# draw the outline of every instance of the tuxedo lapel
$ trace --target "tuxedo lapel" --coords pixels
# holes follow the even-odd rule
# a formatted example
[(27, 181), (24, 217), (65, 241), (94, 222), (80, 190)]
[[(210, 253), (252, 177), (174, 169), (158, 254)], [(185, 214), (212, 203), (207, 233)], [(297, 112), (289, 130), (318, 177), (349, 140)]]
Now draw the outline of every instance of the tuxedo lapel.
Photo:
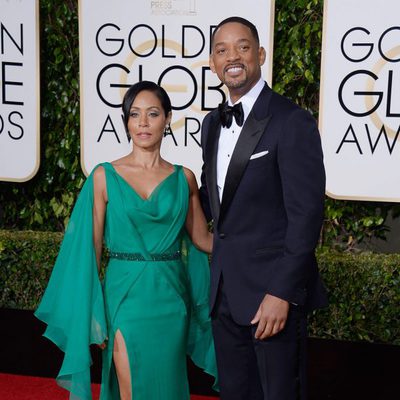
[(272, 93), (266, 84), (245, 122), (234, 150), (228, 169), (225, 182), (218, 222), (222, 221), (236, 191), (250, 158), (259, 141), (266, 129), (269, 121), (271, 117), (268, 113), (268, 109), (270, 98)]
[(212, 210), (212, 214), (215, 221), (218, 221), (220, 209), (220, 205), (219, 196), (217, 185), (217, 158), (218, 144), (221, 128), (220, 120), (218, 115), (216, 112), (212, 117), (210, 122), (207, 142), (205, 156), (206, 154), (206, 162), (209, 167), (206, 171), (206, 176), (207, 186), (210, 198), (210, 205)]

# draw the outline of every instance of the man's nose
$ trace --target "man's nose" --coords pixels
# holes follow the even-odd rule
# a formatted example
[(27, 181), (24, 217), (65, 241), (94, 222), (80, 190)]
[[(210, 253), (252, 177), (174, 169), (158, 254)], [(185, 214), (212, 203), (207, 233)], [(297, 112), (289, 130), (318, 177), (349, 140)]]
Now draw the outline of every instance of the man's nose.
[(227, 59), (230, 61), (236, 60), (240, 58), (240, 55), (236, 48), (233, 47), (228, 50)]

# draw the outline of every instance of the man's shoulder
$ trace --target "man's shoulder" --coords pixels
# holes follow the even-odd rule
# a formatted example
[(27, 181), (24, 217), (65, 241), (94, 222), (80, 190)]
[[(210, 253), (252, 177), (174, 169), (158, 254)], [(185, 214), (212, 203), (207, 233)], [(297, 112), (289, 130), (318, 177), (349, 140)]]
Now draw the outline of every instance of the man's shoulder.
[(204, 118), (203, 123), (205, 122), (209, 122), (211, 119), (212, 118), (218, 115), (218, 108), (216, 108), (208, 112)]
[(202, 147), (204, 146), (207, 141), (209, 129), (210, 129), (210, 124), (212, 119), (216, 117), (218, 117), (218, 109), (215, 109), (206, 114), (201, 124), (201, 143)]
[(278, 93), (272, 89), (271, 107), (279, 108), (294, 112), (299, 110), (303, 110), (300, 106), (293, 101), (287, 97)]
[(291, 116), (299, 117), (300, 118), (314, 119), (314, 118), (310, 111), (303, 108), (290, 99), (272, 90), (272, 95), (270, 107), (270, 110), (273, 115), (277, 115), (281, 114), (286, 119)]

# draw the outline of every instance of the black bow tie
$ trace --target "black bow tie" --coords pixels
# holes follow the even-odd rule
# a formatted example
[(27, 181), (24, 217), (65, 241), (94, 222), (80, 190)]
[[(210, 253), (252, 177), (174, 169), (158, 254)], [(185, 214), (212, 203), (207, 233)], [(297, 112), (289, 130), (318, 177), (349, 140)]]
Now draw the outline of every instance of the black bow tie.
[(242, 106), (242, 103), (239, 103), (233, 106), (229, 106), (227, 102), (223, 103), (221, 103), (218, 108), (220, 116), (221, 123), (223, 127), (225, 127), (229, 128), (232, 124), (232, 119), (234, 115), (235, 119), (235, 120), (238, 126), (242, 126), (244, 121), (244, 114)]

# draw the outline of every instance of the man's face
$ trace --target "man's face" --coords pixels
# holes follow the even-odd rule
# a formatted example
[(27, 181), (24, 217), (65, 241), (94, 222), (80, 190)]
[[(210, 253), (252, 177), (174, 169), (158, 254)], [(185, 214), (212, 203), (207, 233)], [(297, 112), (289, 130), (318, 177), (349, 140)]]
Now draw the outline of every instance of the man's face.
[(242, 24), (235, 22), (231, 22), (221, 26), (215, 33), (210, 61), (211, 70), (218, 75), (219, 79), (228, 87), (232, 101), (236, 101), (253, 87), (261, 77), (261, 65), (263, 65), (265, 60), (265, 50), (259, 46), (252, 34), (250, 28)]

